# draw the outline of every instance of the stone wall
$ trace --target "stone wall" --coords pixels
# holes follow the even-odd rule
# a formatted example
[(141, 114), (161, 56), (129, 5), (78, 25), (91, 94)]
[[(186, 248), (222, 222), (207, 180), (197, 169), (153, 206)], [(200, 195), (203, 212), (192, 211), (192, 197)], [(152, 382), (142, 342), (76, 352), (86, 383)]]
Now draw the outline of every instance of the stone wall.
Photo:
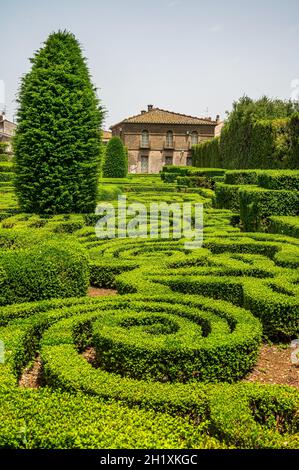
[[(118, 135), (128, 149), (129, 163), (129, 171), (132, 173), (142, 173), (146, 166), (144, 162), (147, 156), (148, 162), (148, 173), (158, 173), (165, 164), (171, 164), (184, 166), (190, 164), (191, 156), (191, 135), (195, 130), (198, 134), (198, 142), (204, 141), (213, 138), (215, 125), (211, 124), (197, 125), (140, 124), (126, 123), (121, 123), (120, 125), (113, 128), (113, 135)], [(141, 135), (144, 130), (148, 131), (149, 135), (149, 147), (142, 146)], [(166, 141), (166, 135), (168, 131), (173, 131), (173, 147), (168, 147)]]

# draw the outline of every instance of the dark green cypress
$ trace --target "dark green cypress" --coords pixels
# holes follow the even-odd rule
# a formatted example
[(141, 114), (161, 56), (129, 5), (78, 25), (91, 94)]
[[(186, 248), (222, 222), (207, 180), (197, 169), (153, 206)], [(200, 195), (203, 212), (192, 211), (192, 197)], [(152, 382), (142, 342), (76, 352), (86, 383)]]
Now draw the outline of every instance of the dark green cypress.
[(60, 31), (50, 35), (44, 45), (31, 59), (32, 69), (22, 80), (19, 96), (18, 125), (14, 142), (16, 169), (15, 189), (21, 209), (27, 212), (56, 214), (73, 212), (82, 213), (93, 212), (96, 206), (101, 148), (101, 135), (100, 130), (103, 118), (103, 110), (96, 95), (96, 90), (92, 85), (88, 69), (79, 44), (74, 35), (66, 31)]
[(105, 177), (122, 178), (127, 176), (128, 170), (128, 160), (127, 151), (119, 137), (115, 136), (109, 140), (106, 149), (105, 162), (103, 168), (103, 176)]

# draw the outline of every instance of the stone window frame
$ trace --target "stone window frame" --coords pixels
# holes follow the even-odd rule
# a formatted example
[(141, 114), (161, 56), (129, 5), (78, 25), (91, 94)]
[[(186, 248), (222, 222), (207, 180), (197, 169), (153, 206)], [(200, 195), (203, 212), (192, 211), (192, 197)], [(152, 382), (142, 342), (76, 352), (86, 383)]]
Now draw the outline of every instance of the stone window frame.
[(174, 134), (172, 130), (168, 130), (166, 133), (166, 145), (169, 147), (173, 147), (174, 143)]
[(141, 142), (143, 146), (149, 146), (149, 131), (145, 129), (144, 128), (141, 132)]
[(191, 145), (197, 145), (198, 143), (199, 138), (198, 137), (198, 132), (196, 131), (192, 131), (191, 134)]

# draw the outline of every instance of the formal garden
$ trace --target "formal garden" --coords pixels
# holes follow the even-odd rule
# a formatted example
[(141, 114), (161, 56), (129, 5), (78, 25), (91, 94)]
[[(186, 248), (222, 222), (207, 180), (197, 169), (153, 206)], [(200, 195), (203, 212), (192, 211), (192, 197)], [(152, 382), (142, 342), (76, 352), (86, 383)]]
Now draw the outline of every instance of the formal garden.
[[(69, 32), (59, 32), (51, 36), (32, 60), (32, 68), (22, 81), (13, 159), (1, 146), (0, 165), (0, 338), (4, 357), (0, 364), (0, 448), (98, 448), (145, 448), (228, 449), (299, 448), (299, 358), (296, 350), (291, 364), (290, 342), (299, 338), (299, 143), (298, 116), (290, 104), (241, 102), (236, 120), (233, 112), (221, 138), (193, 148), (193, 167), (165, 166), (160, 175), (127, 175), (127, 153), (119, 138), (112, 138), (104, 150), (100, 130), (104, 112), (97, 99), (77, 41)], [(117, 201), (120, 195), (126, 195), (128, 203), (141, 203), (147, 207), (154, 202), (203, 204), (203, 248), (187, 250), (183, 239), (154, 237), (99, 239), (94, 230), (100, 216), (94, 212), (98, 203), (109, 202), (118, 211)], [(293, 381), (264, 381), (252, 375), (259, 361), (261, 351), (268, 346), (288, 352)], [(243, 131), (247, 135), (246, 159), (242, 160)], [(141, 231), (148, 232), (149, 219), (141, 220)], [(264, 143), (258, 161), (258, 138)], [(267, 108), (267, 121), (264, 115), (254, 116)], [(231, 150), (231, 164), (227, 164), (229, 146)], [(246, 106), (246, 119), (239, 118)], [(237, 120), (240, 126), (236, 137)]]

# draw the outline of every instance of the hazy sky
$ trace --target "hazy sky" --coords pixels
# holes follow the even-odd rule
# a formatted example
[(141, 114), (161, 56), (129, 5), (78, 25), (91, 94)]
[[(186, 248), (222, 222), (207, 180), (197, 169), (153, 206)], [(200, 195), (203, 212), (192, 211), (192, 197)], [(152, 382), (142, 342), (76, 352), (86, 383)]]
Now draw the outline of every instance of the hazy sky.
[(20, 78), (30, 67), (28, 59), (53, 30), (67, 29), (73, 32), (81, 43), (88, 61), (94, 83), (99, 89), (99, 95), (108, 112), (105, 124), (106, 128), (128, 116), (136, 114), (148, 104), (191, 115), (204, 116), (208, 114), (214, 118), (217, 113), (224, 117), (225, 111), (231, 109), (231, 103), (244, 94), (256, 98), (264, 94), (274, 97), (289, 98), (292, 92), (291, 81), (299, 77), (298, 43), (299, 31), (299, 0), (209, 0), (80, 0), (9, 0), (1, 4), (1, 38), (0, 79), (4, 80), (6, 87), (6, 106), (8, 115), (11, 119), (16, 109), (15, 99)]

